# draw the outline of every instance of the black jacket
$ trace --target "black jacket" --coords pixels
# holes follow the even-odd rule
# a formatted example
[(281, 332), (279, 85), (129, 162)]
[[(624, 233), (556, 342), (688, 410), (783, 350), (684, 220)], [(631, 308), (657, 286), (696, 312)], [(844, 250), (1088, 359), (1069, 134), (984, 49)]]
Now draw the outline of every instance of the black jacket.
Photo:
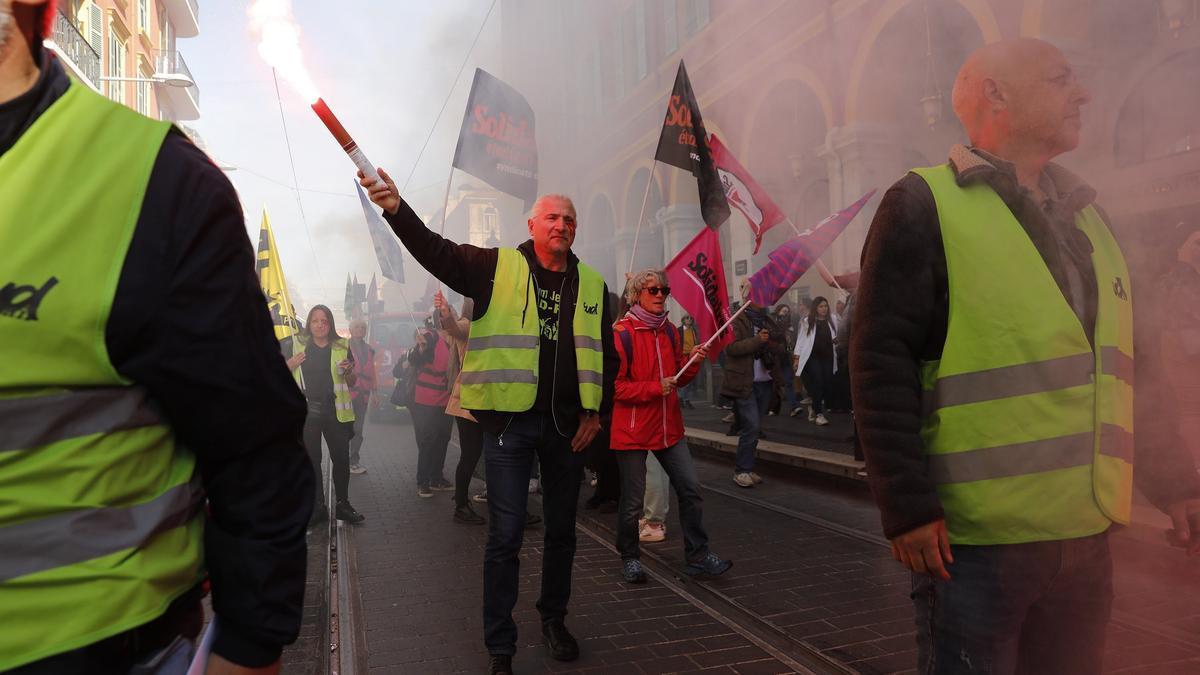
[[(383, 214), (397, 236), (418, 262), (435, 277), (457, 292), (474, 300), (473, 316), (480, 319), (487, 312), (494, 290), (493, 285), (499, 250), (455, 243), (429, 230), (403, 199), (396, 214)], [(612, 323), (612, 309), (608, 291), (605, 285), (601, 332), (604, 357), (604, 381), (600, 416), (610, 418), (613, 401), (613, 391), (619, 364), (612, 331), (607, 329)], [(578, 259), (572, 252), (569, 256), (567, 276), (559, 317), (559, 342), (565, 345), (573, 345), (573, 319), (578, 293)], [(572, 436), (578, 426), (578, 417), (582, 410), (577, 396), (560, 396), (555, 398), (552, 410), (557, 427), (563, 435)], [(558, 391), (578, 391), (578, 378), (574, 349), (565, 348), (558, 351), (553, 377)], [(491, 433), (498, 433), (507, 425), (510, 414), (487, 411), (471, 411), (482, 426)], [(528, 240), (517, 248), (526, 258), (532, 270), (541, 267), (534, 253), (532, 240)], [(548, 374), (540, 373), (538, 378), (545, 378)]]
[[(220, 170), (181, 133), (174, 129), (166, 138), (155, 162), (119, 280), (105, 333), (109, 358), (121, 375), (148, 389), (162, 408), (181, 445), (194, 451), (208, 497), (210, 516), (205, 527), (205, 562), (212, 581), (213, 606), (223, 626), (213, 651), (235, 663), (258, 667), (274, 661), (299, 632), (306, 576), (306, 527), (314, 496), (313, 470), (300, 440), (306, 405), (284, 362), (256, 276), (254, 256), (235, 191)], [(67, 90), (69, 79), (56, 59), (41, 51), (42, 76), (30, 91), (0, 106), (0, 154), (7, 152), (24, 132)], [(56, 189), (50, 177), (46, 189)]]
[[(856, 424), (868, 467), (870, 484), (881, 512), (884, 534), (891, 538), (944, 516), (927, 464), (919, 432), (922, 421), (918, 362), (939, 359), (946, 339), (949, 295), (946, 261), (934, 197), (922, 178), (909, 173), (887, 191), (873, 220), (863, 252), (861, 281), (856, 293), (855, 324), (850, 346), (851, 376)], [(1073, 304), (1090, 337), (1094, 326), (1097, 288), (1090, 258), (1053, 230), (1056, 217), (1063, 221), (1093, 201), (1095, 193), (1063, 168), (1050, 164), (1046, 170), (1053, 203), (1042, 209), (1016, 181), (1012, 168), (959, 146), (950, 155), (960, 184), (984, 180), (995, 190), (1027, 232), (1065, 294), (1073, 272), (1087, 294)], [(1159, 508), (1186, 497), (1200, 497), (1200, 479), (1179, 437), (1168, 388), (1145, 383), (1162, 381), (1158, 344), (1152, 325), (1135, 319), (1136, 389), (1135, 403), (1136, 485)], [(1135, 291), (1134, 309), (1139, 319), (1146, 310)]]

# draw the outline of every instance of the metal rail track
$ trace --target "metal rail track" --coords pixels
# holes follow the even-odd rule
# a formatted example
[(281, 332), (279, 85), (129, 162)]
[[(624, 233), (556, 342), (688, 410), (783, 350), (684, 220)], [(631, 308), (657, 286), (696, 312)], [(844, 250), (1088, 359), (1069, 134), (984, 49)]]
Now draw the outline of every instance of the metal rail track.
[[(851, 527), (737, 492), (701, 482), (701, 488), (727, 498), (793, 518), (854, 539), (877, 545), (890, 549), (890, 542), (883, 536)], [(1130, 631), (1153, 636), (1182, 647), (1193, 650), (1200, 650), (1200, 636), (1173, 627), (1166, 624), (1137, 616), (1125, 611), (1113, 609), (1111, 623)]]
[[(728, 596), (704, 584), (682, 577), (675, 572), (669, 562), (654, 552), (642, 550), (643, 567), (648, 575), (701, 611), (739, 634), (777, 660), (803, 675), (851, 675), (858, 672), (822, 653), (815, 647), (790, 635), (784, 630), (763, 618)], [(577, 529), (613, 553), (617, 553), (613, 541), (613, 531), (590, 516), (577, 518)]]

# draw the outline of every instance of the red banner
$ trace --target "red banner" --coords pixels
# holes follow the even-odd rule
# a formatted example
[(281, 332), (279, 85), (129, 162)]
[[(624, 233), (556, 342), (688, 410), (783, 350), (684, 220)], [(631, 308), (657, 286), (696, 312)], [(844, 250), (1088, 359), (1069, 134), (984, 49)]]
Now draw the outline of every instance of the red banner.
[(713, 160), (719, 175), (723, 190), (729, 205), (739, 210), (746, 218), (755, 236), (754, 254), (758, 254), (763, 234), (772, 227), (784, 221), (786, 217), (765, 191), (722, 143), (714, 133), (708, 138)]
[[(673, 298), (694, 318), (700, 341), (706, 341), (729, 317), (728, 300), (718, 231), (704, 227), (697, 236), (674, 257), (665, 269)], [(715, 361), (722, 348), (732, 341), (732, 329), (728, 328), (723, 335), (714, 342), (710, 351), (710, 359)]]

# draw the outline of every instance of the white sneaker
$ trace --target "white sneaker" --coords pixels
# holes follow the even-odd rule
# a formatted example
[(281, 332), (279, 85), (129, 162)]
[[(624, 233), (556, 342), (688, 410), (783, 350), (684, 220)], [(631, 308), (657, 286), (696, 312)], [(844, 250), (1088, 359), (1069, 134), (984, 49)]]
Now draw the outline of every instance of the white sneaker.
[(803, 410), (803, 406), (798, 405), (792, 409), (789, 415), (790, 417), (794, 417), (798, 415)]
[(486, 488), (484, 491), (471, 496), (472, 501), (479, 503), (487, 503), (487, 493)]
[(660, 542), (665, 540), (666, 534), (665, 523), (658, 523), (647, 521), (641, 528), (639, 534), (639, 540), (642, 542)]
[(762, 484), (763, 480), (757, 473), (753, 472), (748, 472), (754, 484)]
[(806, 397), (800, 401), (799, 404), (802, 405), (811, 405), (812, 401), (811, 397)]
[(528, 491), (530, 494), (534, 494), (538, 492), (539, 486), (539, 481), (535, 478), (531, 478), (528, 485)]
[(594, 471), (589, 471), (589, 486), (594, 488), (597, 484), (598, 480), (598, 474)]
[(768, 416), (776, 416), (776, 412), (774, 411), (769, 411), (768, 414)]
[(736, 473), (733, 480), (735, 484), (744, 488), (750, 488), (754, 486), (754, 480), (749, 472)]
[(730, 423), (734, 421), (735, 417), (734, 413), (729, 413), (722, 417), (722, 422), (726, 423)]
[(808, 421), (813, 422), (816, 418), (816, 414), (811, 406), (808, 409), (807, 418), (808, 416)]
[(351, 474), (359, 475), (364, 474), (367, 472), (366, 468), (358, 464), (352, 464), (349, 470)]
[(830, 424), (826, 417), (822, 414), (817, 414), (815, 420), (815, 424), (819, 426), (824, 426)]

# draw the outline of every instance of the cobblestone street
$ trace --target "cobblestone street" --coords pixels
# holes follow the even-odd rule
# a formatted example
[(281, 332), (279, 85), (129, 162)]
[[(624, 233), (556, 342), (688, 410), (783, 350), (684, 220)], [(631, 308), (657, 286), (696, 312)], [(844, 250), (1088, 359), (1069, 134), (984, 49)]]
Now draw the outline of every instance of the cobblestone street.
[[(521, 593), (515, 613), (520, 633), (514, 665), (518, 672), (671, 673), (892, 673), (913, 672), (916, 657), (908, 575), (892, 559), (878, 528), (878, 515), (862, 482), (760, 463), (766, 482), (751, 491), (733, 486), (728, 459), (713, 452), (694, 452), (704, 492), (705, 521), (714, 551), (737, 562), (729, 574), (713, 581), (695, 582), (681, 575), (682, 547), (673, 504), (665, 543), (643, 544), (643, 560), (652, 579), (644, 587), (623, 584), (612, 543), (615, 516), (581, 509), (569, 627), (581, 642), (582, 656), (574, 664), (552, 661), (543, 646), (535, 603), (540, 577), (541, 527), (528, 530), (521, 560)], [(342, 554), (343, 585), (353, 597), (341, 605), (355, 615), (340, 620), (358, 633), (342, 637), (343, 647), (358, 646), (341, 656), (344, 672), (401, 673), (484, 672), (488, 658), (482, 643), (482, 559), (487, 527), (453, 523), (450, 492), (436, 492), (431, 499), (418, 498), (413, 480), (417, 455), (410, 425), (402, 421), (368, 424), (363, 458), (368, 474), (352, 477), (351, 500), (367, 517), (365, 524), (343, 529), (348, 550)], [(1117, 673), (1200, 673), (1200, 614), (1193, 600), (1200, 586), (1194, 565), (1155, 540), (1155, 532), (1136, 527), (1112, 537), (1117, 571), (1117, 604), (1107, 643), (1106, 671)], [(286, 673), (318, 673), (318, 622), (326, 605), (311, 598), (302, 640), (288, 652)], [(313, 553), (310, 590), (323, 588), (324, 559)], [(458, 452), (453, 442), (445, 465), (451, 476)], [(319, 531), (310, 541), (323, 552), (326, 545)], [(720, 411), (710, 408), (703, 413), (719, 424)], [(530, 508), (540, 512), (540, 500), (533, 498)], [(580, 500), (591, 494), (585, 483)]]

